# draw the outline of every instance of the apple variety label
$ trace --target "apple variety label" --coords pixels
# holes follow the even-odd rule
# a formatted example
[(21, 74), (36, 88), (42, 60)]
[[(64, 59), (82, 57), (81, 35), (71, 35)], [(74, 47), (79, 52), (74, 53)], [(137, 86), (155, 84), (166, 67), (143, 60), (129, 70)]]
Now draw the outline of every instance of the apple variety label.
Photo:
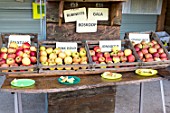
[(97, 20), (89, 20), (81, 21), (83, 20), (79, 21), (78, 19), (76, 26), (76, 32), (80, 33), (89, 32), (96, 32), (97, 30)]
[(112, 51), (113, 46), (117, 46), (119, 49), (120, 51), (121, 49), (121, 40), (101, 40), (103, 41), (99, 41), (99, 45), (101, 49), (101, 52), (108, 52)]
[(8, 48), (10, 43), (11, 42), (15, 42), (19, 45), (17, 46), (21, 46), (24, 42), (29, 42), (27, 43), (31, 44), (30, 36), (28, 35), (10, 35), (8, 41)]
[(84, 6), (83, 8), (79, 8), (67, 10), (64, 10), (64, 16), (65, 22), (73, 22), (79, 20), (86, 20), (87, 18), (86, 12), (86, 8)]
[(76, 51), (77, 53), (77, 43), (75, 42), (56, 42), (56, 48), (62, 48), (60, 49), (64, 52), (66, 50)]
[(139, 43), (143, 40), (147, 42), (150, 42), (150, 39), (149, 34), (142, 34), (130, 33), (129, 35), (129, 39), (134, 42), (137, 43)]
[(109, 15), (108, 11), (109, 13), (109, 9), (107, 8), (88, 8), (88, 19), (93, 20), (108, 20)]

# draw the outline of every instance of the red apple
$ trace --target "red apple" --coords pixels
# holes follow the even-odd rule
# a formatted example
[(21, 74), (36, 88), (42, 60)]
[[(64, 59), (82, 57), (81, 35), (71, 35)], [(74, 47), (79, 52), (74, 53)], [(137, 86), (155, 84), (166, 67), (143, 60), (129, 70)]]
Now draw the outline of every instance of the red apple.
[(98, 61), (98, 57), (96, 56), (92, 56), (92, 60), (95, 62), (96, 61)]
[(101, 52), (101, 48), (98, 46), (96, 46), (92, 49), (96, 52)]
[(34, 64), (37, 62), (37, 58), (35, 56), (31, 56), (30, 59), (31, 63)]
[(155, 60), (152, 58), (146, 58), (146, 62), (151, 62)]
[(27, 42), (24, 42), (22, 45), (22, 47), (23, 49), (28, 48), (30, 48), (31, 45)]
[(106, 57), (106, 61), (105, 59), (106, 63), (111, 62), (112, 62), (112, 58), (110, 57)]
[(30, 46), (30, 51), (37, 51), (36, 47), (34, 46)]
[(37, 52), (35, 51), (31, 51), (30, 54), (30, 56), (36, 56), (37, 54)]
[(139, 51), (141, 49), (138, 47), (134, 47), (136, 51)]
[(15, 63), (15, 60), (12, 58), (7, 58), (6, 61), (7, 64), (10, 65)]
[(15, 59), (16, 55), (16, 54), (11, 53), (7, 55), (7, 58), (11, 58)]
[(2, 53), (1, 51), (0, 56), (0, 58), (7, 59), (7, 53)]
[(8, 48), (8, 53), (15, 53), (16, 51), (16, 49), (14, 48)]
[(157, 44), (157, 41), (154, 40), (150, 41), (154, 44)]
[(96, 55), (99, 59), (99, 57), (104, 57), (102, 52), (97, 52)]
[(16, 56), (21, 56), (22, 57), (24, 53), (23, 51), (19, 50), (16, 51)]
[(127, 57), (125, 56), (121, 56), (120, 58), (121, 62), (126, 62), (127, 61)]
[(143, 53), (140, 51), (138, 51), (137, 54), (138, 54), (140, 59), (144, 58), (143, 57)]
[(130, 49), (125, 49), (124, 52), (125, 56), (128, 56), (132, 54), (132, 50)]
[(31, 53), (29, 52), (31, 52), (29, 48), (24, 48), (23, 51), (24, 53), (29, 54)]
[(0, 65), (1, 65), (7, 62), (6, 61), (6, 60), (2, 58), (0, 58)]
[(16, 51), (23, 51), (23, 50), (22, 46), (19, 46)]
[[(12, 64), (11, 63), (10, 67), (18, 67), (18, 64), (16, 63)], [(16, 72), (18, 70), (11, 70), (12, 72)]]
[(153, 54), (153, 53), (157, 52), (157, 49), (153, 47), (150, 47), (149, 49), (149, 53)]
[(141, 48), (145, 48), (148, 49), (149, 47), (149, 45), (147, 44), (143, 44), (143, 47)]
[(146, 55), (145, 53), (145, 58), (148, 59), (148, 58), (152, 58), (152, 54), (148, 53)]
[(154, 56), (152, 57), (157, 57), (158, 58), (159, 57), (159, 53), (156, 52), (152, 54)]
[(105, 58), (103, 57), (99, 57), (98, 60), (100, 62), (104, 62), (105, 60)]
[(89, 51), (91, 56), (94, 56), (95, 55), (95, 51), (93, 50), (91, 50)]
[(1, 50), (2, 51), (0, 52), (7, 53), (8, 49), (6, 47), (2, 47)]
[(142, 44), (139, 43), (134, 46), (135, 47), (139, 47), (137, 48), (142, 49)]
[(154, 60), (157, 61), (161, 61), (161, 59), (157, 57), (154, 57)]
[(19, 64), (22, 62), (22, 57), (21, 56), (17, 56), (15, 59), (15, 62)]
[(144, 58), (141, 59), (143, 60), (141, 61), (146, 62), (146, 59)]
[(161, 53), (160, 56), (162, 58), (166, 58), (167, 57), (166, 53)]
[(157, 49), (161, 48), (162, 47), (158, 44), (155, 44), (153, 47)]
[(105, 58), (110, 57), (110, 53), (109, 52), (105, 52), (104, 55)]
[(148, 53), (148, 49), (144, 48), (141, 50), (144, 55)]
[(119, 57), (124, 56), (124, 52), (121, 50), (119, 51), (117, 52), (119, 53), (117, 53)]
[(129, 63), (130, 62), (134, 62), (135, 60), (134, 54), (133, 56), (132, 54), (127, 57)]
[(154, 43), (150, 42), (148, 43), (149, 47), (153, 47)]
[(161, 60), (168, 60), (167, 57), (162, 57)]
[(30, 65), (31, 63), (31, 62), (30, 58), (26, 57), (25, 56), (22, 60), (22, 64), (26, 66)]
[(164, 52), (163, 48), (159, 48), (157, 51), (159, 54)]

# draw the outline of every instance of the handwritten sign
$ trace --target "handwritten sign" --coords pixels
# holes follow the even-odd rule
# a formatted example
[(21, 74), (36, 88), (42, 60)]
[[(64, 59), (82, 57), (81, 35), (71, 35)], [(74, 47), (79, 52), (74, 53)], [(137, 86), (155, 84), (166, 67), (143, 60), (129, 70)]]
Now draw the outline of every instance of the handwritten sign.
[(77, 43), (75, 42), (56, 42), (56, 48), (62, 48), (60, 49), (64, 52), (66, 50), (77, 51)]
[(19, 45), (17, 46), (23, 46), (21, 45), (25, 42), (29, 42), (27, 43), (31, 44), (30, 36), (28, 35), (10, 35), (8, 41), (8, 48), (10, 43), (11, 42), (15, 42)]
[(88, 19), (92, 20), (96, 19), (94, 20), (108, 20), (109, 14), (109, 9), (107, 8), (88, 8)]
[(96, 32), (97, 30), (97, 20), (87, 20), (85, 21), (77, 21), (76, 28), (76, 32), (82, 33), (85, 32)]
[(129, 35), (129, 39), (134, 42), (137, 43), (139, 43), (143, 40), (147, 41), (145, 42), (150, 42), (150, 39), (149, 34), (142, 34), (130, 33)]
[(103, 41), (99, 41), (99, 45), (101, 49), (101, 52), (108, 52), (112, 51), (113, 46), (118, 46), (119, 50), (121, 50), (121, 40), (101, 40)]
[(83, 8), (79, 8), (67, 10), (64, 10), (64, 16), (65, 22), (73, 22), (79, 20), (86, 20), (87, 18), (86, 9), (84, 6)]

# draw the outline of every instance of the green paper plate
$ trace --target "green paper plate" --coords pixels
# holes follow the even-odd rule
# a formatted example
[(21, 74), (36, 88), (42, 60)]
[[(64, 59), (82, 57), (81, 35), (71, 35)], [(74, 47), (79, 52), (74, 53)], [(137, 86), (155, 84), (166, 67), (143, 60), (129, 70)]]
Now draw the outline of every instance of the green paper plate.
[(12, 86), (19, 87), (27, 87), (32, 85), (35, 84), (35, 81), (31, 79), (14, 79), (11, 83)]
[(75, 79), (73, 83), (66, 82), (62, 82), (62, 79), (60, 78), (58, 78), (58, 82), (65, 85), (71, 85), (78, 84), (79, 83), (81, 79), (79, 77), (75, 76), (68, 76), (68, 78), (74, 78)]
[[(149, 69), (138, 69), (134, 72), (137, 74), (143, 76), (152, 76), (157, 74), (159, 72), (157, 70)], [(152, 73), (149, 72), (153, 71), (152, 72)], [(141, 72), (146, 72), (144, 73)]]
[(113, 80), (114, 79), (118, 79), (122, 77), (122, 75), (118, 73), (111, 73), (115, 75), (113, 76), (112, 76), (105, 74), (101, 74), (101, 77), (107, 79)]

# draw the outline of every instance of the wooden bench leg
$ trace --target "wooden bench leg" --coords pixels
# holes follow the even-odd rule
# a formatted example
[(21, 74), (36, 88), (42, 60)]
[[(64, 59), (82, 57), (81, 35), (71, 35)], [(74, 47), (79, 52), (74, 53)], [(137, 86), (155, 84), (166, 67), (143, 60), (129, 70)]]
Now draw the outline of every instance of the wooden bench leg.
[(139, 113), (143, 113), (143, 95), (144, 83), (140, 83), (140, 91), (139, 104)]
[(162, 103), (163, 109), (163, 113), (166, 113), (165, 100), (164, 93), (163, 82), (164, 81), (160, 80), (160, 87), (161, 91)]

